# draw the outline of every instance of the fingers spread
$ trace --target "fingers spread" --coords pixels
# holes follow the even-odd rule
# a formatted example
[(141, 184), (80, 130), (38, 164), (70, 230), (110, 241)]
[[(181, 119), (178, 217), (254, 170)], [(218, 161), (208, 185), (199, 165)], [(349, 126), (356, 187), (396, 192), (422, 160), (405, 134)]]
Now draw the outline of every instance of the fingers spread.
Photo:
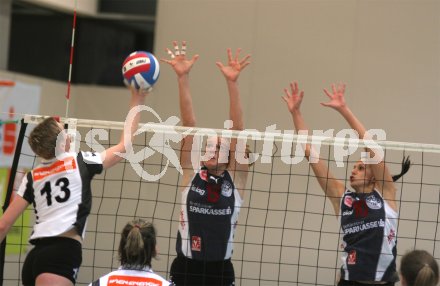
[(243, 68), (244, 68), (252, 62), (248, 61), (251, 56), (249, 55), (248, 55), (243, 59), (239, 62), (239, 63), (243, 70)]
[(197, 54), (193, 56), (191, 61), (193, 62), (191, 63), (194, 63), (198, 60), (199, 56), (198, 54)]
[(239, 55), (241, 51), (241, 48), (237, 48), (235, 57), (235, 61), (238, 62)]
[(228, 61), (231, 62), (232, 60), (232, 52), (230, 48), (227, 49)]
[(186, 49), (187, 49), (186, 45), (186, 41), (182, 41), (181, 51), (181, 55), (186, 55)]
[(168, 63), (166, 64), (171, 64), (171, 61), (166, 59), (161, 58), (160, 61), (163, 62)]
[(217, 63), (216, 61), (216, 65), (221, 69), (224, 68), (224, 65), (219, 61)]
[(327, 89), (323, 89), (324, 93), (331, 99), (332, 99), (332, 95), (329, 93)]
[(172, 59), (176, 58), (175, 57), (174, 53), (168, 48), (166, 48), (167, 53), (169, 54)]

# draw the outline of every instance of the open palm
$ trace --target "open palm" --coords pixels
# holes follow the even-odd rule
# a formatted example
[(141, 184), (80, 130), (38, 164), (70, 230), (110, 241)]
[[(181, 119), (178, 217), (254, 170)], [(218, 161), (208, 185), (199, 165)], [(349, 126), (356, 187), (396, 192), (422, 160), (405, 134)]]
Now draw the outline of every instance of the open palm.
[(190, 59), (189, 60), (186, 56), (186, 42), (182, 41), (181, 47), (179, 48), (177, 41), (173, 41), (174, 51), (173, 53), (168, 47), (166, 50), (169, 55), (170, 55), (171, 59), (161, 59), (161, 61), (166, 63), (170, 65), (174, 70), (178, 76), (184, 75), (189, 73), (192, 67), (197, 60), (199, 56), (200, 55), (195, 55)]
[(216, 64), (219, 68), (227, 80), (233, 81), (237, 80), (239, 76), (241, 71), (248, 65), (251, 63), (247, 60), (250, 58), (250, 55), (245, 56), (243, 59), (239, 60), (239, 55), (241, 51), (241, 49), (237, 49), (235, 56), (235, 57), (232, 56), (232, 52), (230, 48), (227, 49), (228, 59), (228, 65), (224, 65), (220, 62), (216, 62)]
[(299, 110), (300, 110), (300, 106), (304, 95), (304, 91), (300, 91), (297, 82), (292, 82), (291, 81), (290, 86), (291, 91), (289, 91), (286, 87), (284, 90), (285, 94), (286, 95), (282, 97), (284, 101), (285, 101), (290, 112), (293, 113)]
[(336, 109), (336, 110), (344, 106), (345, 106), (345, 100), (344, 96), (345, 90), (345, 84), (341, 83), (337, 83), (339, 84), (332, 84), (332, 93), (331, 93), (326, 89), (324, 89), (324, 93), (328, 96), (330, 100), (329, 102), (321, 103), (321, 105), (328, 107), (330, 107)]

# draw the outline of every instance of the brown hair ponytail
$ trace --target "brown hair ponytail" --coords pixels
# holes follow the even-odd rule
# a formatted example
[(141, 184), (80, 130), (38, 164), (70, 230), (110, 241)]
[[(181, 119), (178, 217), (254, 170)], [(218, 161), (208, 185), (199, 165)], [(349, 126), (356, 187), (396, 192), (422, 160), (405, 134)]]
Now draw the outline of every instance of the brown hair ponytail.
[(147, 266), (151, 268), (151, 261), (156, 255), (156, 231), (154, 225), (143, 220), (139, 219), (126, 224), (121, 234), (121, 238), (118, 252), (121, 264), (124, 268), (131, 269), (141, 269)]

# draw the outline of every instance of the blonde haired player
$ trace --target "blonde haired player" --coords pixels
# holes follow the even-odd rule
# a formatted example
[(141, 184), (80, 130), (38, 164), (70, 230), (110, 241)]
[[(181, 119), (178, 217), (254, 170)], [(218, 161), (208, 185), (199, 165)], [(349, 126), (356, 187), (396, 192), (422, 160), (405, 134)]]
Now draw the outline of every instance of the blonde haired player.
[[(29, 205), (33, 204), (35, 212), (35, 222), (29, 242), (35, 246), (28, 254), (25, 260), (22, 271), (22, 285), (52, 286), (70, 286), (75, 284), (78, 271), (82, 261), (82, 242), (84, 238), (86, 222), (91, 209), (91, 181), (95, 175), (101, 173), (103, 169), (109, 168), (123, 159), (115, 153), (125, 153), (124, 135), (117, 145), (109, 148), (100, 154), (92, 152), (70, 152), (70, 145), (69, 138), (65, 138), (65, 144), (57, 144), (58, 135), (64, 132), (63, 126), (53, 118), (47, 118), (35, 127), (29, 136), (29, 143), (32, 149), (42, 162), (35, 168), (27, 173), (12, 202), (0, 219), (0, 242), (4, 239), (17, 218), (24, 212)], [(131, 89), (130, 108), (143, 104), (145, 96), (149, 93)], [(137, 128), (139, 120), (138, 112), (132, 122), (132, 126), (123, 132), (132, 136)]]
[(121, 265), (118, 269), (107, 274), (101, 277), (88, 286), (128, 285), (145, 285), (168, 286), (174, 285), (167, 281), (157, 274), (152, 271), (152, 259), (156, 257), (157, 253), (157, 236), (156, 228), (151, 224), (141, 219), (137, 219), (129, 222), (125, 225), (122, 231), (118, 250), (118, 254)]
[[(171, 266), (170, 274), (173, 282), (177, 285), (234, 285), (235, 275), (231, 259), (233, 248), (233, 240), (239, 213), (243, 200), (249, 165), (241, 163), (237, 160), (236, 139), (229, 142), (226, 138), (212, 137), (207, 140), (207, 153), (212, 155), (210, 159), (199, 163), (198, 169), (194, 171), (191, 159), (191, 153), (193, 142), (193, 135), (184, 138), (181, 149), (181, 161), (183, 172), (181, 187), (182, 205), (176, 246), (177, 256)], [(181, 48), (173, 41), (174, 51), (167, 49), (171, 59), (162, 60), (171, 66), (177, 75), (181, 117), (184, 126), (194, 127), (196, 123), (189, 86), (189, 72), (199, 56), (196, 55), (190, 59), (186, 59), (186, 42), (182, 42)], [(241, 131), (244, 127), (238, 85), (238, 79), (241, 72), (249, 63), (249, 54), (240, 60), (239, 56), (240, 50), (233, 56), (231, 50), (227, 49), (228, 62), (225, 66), (220, 62), (216, 63), (224, 77), (226, 81), (229, 94), (230, 108), (230, 118), (233, 123), (232, 129)], [(215, 111), (215, 101), (211, 107)]]

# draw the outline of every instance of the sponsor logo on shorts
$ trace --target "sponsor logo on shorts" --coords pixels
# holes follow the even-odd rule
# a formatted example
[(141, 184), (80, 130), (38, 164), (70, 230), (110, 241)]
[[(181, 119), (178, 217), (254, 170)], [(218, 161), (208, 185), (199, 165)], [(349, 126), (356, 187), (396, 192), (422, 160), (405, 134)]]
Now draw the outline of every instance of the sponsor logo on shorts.
[(79, 268), (74, 268), (73, 270), (74, 274), (73, 272), (73, 277), (76, 281), (78, 274)]

